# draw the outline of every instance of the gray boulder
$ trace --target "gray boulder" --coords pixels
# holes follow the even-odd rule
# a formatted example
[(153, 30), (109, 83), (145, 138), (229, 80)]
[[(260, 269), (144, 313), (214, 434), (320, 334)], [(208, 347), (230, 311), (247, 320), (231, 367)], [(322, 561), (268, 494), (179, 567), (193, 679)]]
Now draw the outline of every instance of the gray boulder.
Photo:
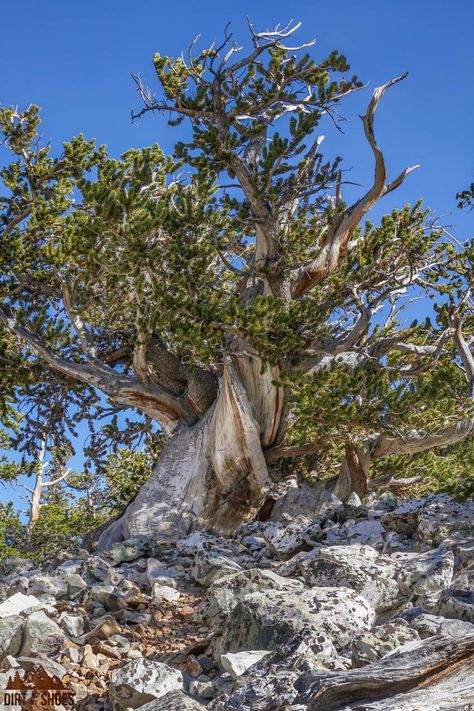
[[(297, 688), (298, 678), (305, 673), (318, 670), (339, 670), (347, 668), (349, 662), (339, 656), (331, 640), (322, 633), (315, 635), (314, 631), (306, 628), (292, 636), (289, 640), (248, 669), (246, 673), (235, 680), (233, 688), (227, 688), (227, 692), (214, 700), (209, 707), (213, 711), (254, 711), (258, 709), (297, 709), (292, 705), (298, 693)], [(221, 677), (216, 682), (217, 686), (228, 681)]]
[(474, 533), (474, 501), (469, 500), (459, 503), (446, 494), (432, 495), (427, 498), (418, 516), (418, 523), (417, 534), (420, 539), (432, 545), (438, 545), (444, 540), (453, 535), (457, 537), (472, 537)]
[(70, 637), (79, 637), (84, 634), (85, 627), (84, 626), (84, 618), (80, 615), (75, 615), (64, 612), (59, 616), (59, 622), (60, 624)]
[(34, 595), (38, 596), (45, 595), (50, 595), (56, 598), (65, 597), (68, 593), (68, 586), (62, 577), (59, 576), (39, 575), (34, 577), (29, 586), (29, 592)]
[(397, 507), (390, 511), (381, 513), (381, 522), (386, 529), (409, 536), (414, 536), (418, 526), (418, 516), (424, 504), (425, 499), (407, 500), (401, 502)]
[(284, 492), (276, 500), (271, 513), (271, 520), (277, 522), (287, 522), (294, 519), (299, 516), (304, 516), (312, 520), (316, 519), (329, 509), (335, 509), (343, 503), (336, 497), (324, 491), (324, 486), (313, 485), (293, 479), (289, 481)]
[(386, 654), (410, 642), (415, 641), (420, 639), (418, 632), (410, 627), (404, 619), (399, 619), (373, 628), (354, 639), (352, 643), (352, 662), (354, 667), (360, 667), (371, 663), (382, 657)]
[(421, 609), (408, 611), (404, 616), (412, 628), (417, 631), (421, 639), (441, 634), (452, 637), (461, 637), (474, 633), (474, 624), (455, 619), (448, 619), (444, 617), (426, 613)]
[(184, 557), (189, 557), (191, 564), (191, 575), (195, 581), (205, 586), (209, 586), (215, 581), (224, 576), (253, 566), (254, 562), (247, 549), (240, 543), (199, 532), (195, 532), (184, 539), (179, 543), (179, 549)]
[(121, 542), (113, 544), (104, 554), (113, 561), (113, 564), (118, 565), (125, 562), (130, 562), (142, 557), (148, 557), (154, 555), (155, 545), (153, 540), (145, 536), (136, 535)]
[(457, 590), (474, 591), (474, 563), (471, 563), (470, 565), (458, 572), (452, 580), (450, 587)]
[(388, 557), (380, 555), (374, 548), (366, 545), (355, 544), (348, 546), (342, 546), (324, 547), (313, 552), (299, 562), (299, 568), (306, 582), (312, 586), (326, 586), (352, 588), (365, 598), (377, 611), (389, 609), (395, 605), (398, 599), (399, 591), (395, 577), (398, 567), (396, 563)]
[(460, 620), (474, 624), (474, 591), (470, 591), (449, 589), (442, 592), (438, 603), (437, 612), (442, 616), (447, 618)]
[[(269, 550), (272, 555), (282, 560), (286, 560), (300, 551), (309, 551), (316, 545), (316, 541), (310, 541), (306, 532), (304, 524), (300, 520), (286, 525), (276, 522), (270, 522), (265, 528), (263, 532), (263, 537)], [(313, 524), (313, 533), (320, 534), (321, 530), (318, 524)], [(304, 520), (306, 524), (311, 523), (307, 520)]]
[(14, 557), (8, 557), (2, 560), (1, 567), (3, 572), (8, 575), (13, 574), (21, 574), (27, 571), (34, 570), (36, 566), (34, 562), (30, 559), (26, 558)]
[(416, 603), (422, 603), (427, 609), (432, 609), (438, 598), (441, 591), (449, 588), (453, 576), (454, 564), (454, 558), (451, 551), (441, 547), (421, 554), (405, 554), (402, 558), (397, 557), (401, 564), (397, 579), (401, 594), (411, 598)]
[(19, 616), (11, 616), (0, 619), (0, 662), (2, 662), (8, 655), (17, 656), (20, 652), (22, 640), (22, 632), (24, 623), (24, 619)]
[(350, 642), (355, 635), (371, 627), (375, 621), (375, 612), (366, 599), (347, 588), (322, 587), (313, 589), (294, 592), (273, 590), (253, 593), (246, 596), (234, 607), (230, 614), (223, 633), (221, 647), (222, 652), (232, 652), (267, 649), (273, 650), (290, 639), (294, 634), (306, 628), (314, 632), (315, 638), (322, 633), (332, 639), (336, 648), (341, 648)]
[(70, 597), (74, 597), (84, 591), (88, 587), (87, 584), (81, 575), (77, 573), (71, 573), (64, 576), (64, 579), (68, 586), (68, 594)]
[(25, 622), (21, 652), (22, 656), (36, 656), (40, 654), (44, 654), (49, 657), (54, 657), (58, 652), (65, 637), (64, 633), (58, 625), (46, 615), (44, 611), (40, 610), (30, 614)]
[(338, 531), (336, 535), (328, 536), (327, 543), (344, 543), (369, 545), (375, 548), (382, 548), (384, 544), (384, 538), (387, 532), (379, 519), (369, 520), (364, 519), (359, 521), (354, 521), (350, 520), (345, 522)]
[(144, 658), (139, 658), (131, 661), (119, 669), (114, 669), (112, 673), (109, 694), (112, 707), (115, 711), (126, 711), (131, 708), (136, 709), (153, 700), (165, 696), (168, 692), (182, 689), (183, 677), (181, 672), (164, 664)]
[(199, 606), (196, 613), (198, 618), (220, 632), (227, 618), (233, 609), (242, 598), (251, 593), (265, 591), (265, 590), (296, 591), (303, 588), (303, 584), (299, 581), (287, 579), (269, 570), (262, 570), (255, 568), (235, 573), (222, 578), (211, 585), (204, 600)]

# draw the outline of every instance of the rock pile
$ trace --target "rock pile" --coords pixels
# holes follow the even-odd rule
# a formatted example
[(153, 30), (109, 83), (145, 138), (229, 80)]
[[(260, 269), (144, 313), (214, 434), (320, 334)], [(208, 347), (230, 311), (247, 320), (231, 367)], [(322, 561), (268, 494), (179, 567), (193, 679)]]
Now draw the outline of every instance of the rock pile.
[(75, 708), (93, 711), (199, 711), (284, 711), (469, 709), (474, 703), (474, 502), (457, 503), (444, 494), (398, 502), (390, 493), (362, 504), (355, 496), (345, 505), (333, 497), (304, 498), (291, 486), (276, 504), (269, 520), (245, 524), (233, 540), (195, 532), (174, 545), (137, 536), (100, 552), (66, 552), (39, 570), (30, 560), (6, 559), (0, 581), (0, 690), (17, 674), (22, 680), (37, 665), (75, 691)]

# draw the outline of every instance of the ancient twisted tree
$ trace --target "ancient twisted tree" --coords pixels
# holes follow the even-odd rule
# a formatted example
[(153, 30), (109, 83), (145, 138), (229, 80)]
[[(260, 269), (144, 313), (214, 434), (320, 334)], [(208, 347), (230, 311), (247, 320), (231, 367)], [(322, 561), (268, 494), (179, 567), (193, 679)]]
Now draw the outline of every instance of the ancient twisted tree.
[[(352, 491), (365, 495), (370, 462), (390, 455), (412, 454), (457, 442), (474, 431), (469, 412), (474, 380), (474, 361), (470, 348), (470, 248), (463, 249), (417, 204), (393, 211), (376, 226), (363, 220), (374, 204), (399, 187), (413, 168), (397, 168), (390, 178), (374, 130), (375, 114), (385, 93), (406, 77), (400, 76), (375, 89), (360, 124), (374, 165), (372, 182), (351, 205), (344, 200), (348, 175), (340, 158), (324, 158), (322, 130), (338, 130), (344, 97), (363, 88), (338, 51), (324, 59), (312, 57), (311, 44), (291, 47), (295, 26), (257, 34), (250, 25), (250, 50), (246, 54), (227, 32), (222, 43), (200, 51), (194, 42), (185, 58), (154, 55), (157, 94), (135, 76), (141, 104), (134, 121), (147, 114), (166, 115), (169, 125), (183, 125), (183, 139), (167, 157), (157, 145), (128, 151), (119, 160), (80, 136), (65, 144), (57, 158), (38, 138), (38, 108), (1, 110), (4, 145), (13, 158), (2, 171), (0, 277), (0, 348), (3, 389), (2, 412), (6, 424), (18, 408), (31, 441), (39, 422), (63, 423), (63, 436), (81, 418), (95, 419), (130, 408), (161, 427), (169, 438), (152, 475), (122, 516), (106, 531), (104, 543), (139, 531), (177, 538), (194, 526), (228, 532), (258, 513), (285, 460), (313, 456), (313, 461), (340, 466), (335, 491), (344, 500)], [(428, 320), (407, 322), (414, 301)]]

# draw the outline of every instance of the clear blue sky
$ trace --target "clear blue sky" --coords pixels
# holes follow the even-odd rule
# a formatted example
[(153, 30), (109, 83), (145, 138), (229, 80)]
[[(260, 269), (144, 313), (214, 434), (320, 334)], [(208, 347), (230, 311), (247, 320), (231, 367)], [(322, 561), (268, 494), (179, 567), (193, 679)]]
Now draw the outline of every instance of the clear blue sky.
[(367, 186), (373, 167), (357, 114), (363, 113), (373, 88), (408, 69), (410, 76), (387, 95), (377, 117), (376, 133), (387, 159), (390, 176), (395, 177), (405, 166), (420, 163), (422, 167), (408, 178), (403, 188), (387, 198), (382, 210), (422, 197), (444, 224), (451, 224), (459, 240), (472, 236), (473, 215), (456, 209), (455, 193), (469, 184), (474, 173), (473, 129), (474, 99), (474, 55), (472, 48), (474, 5), (471, 0), (450, 3), (445, 0), (388, 0), (293, 1), (271, 0), (230, 2), (222, 0), (163, 2), (159, 0), (83, 0), (79, 3), (66, 0), (25, 0), (2, 5), (0, 103), (23, 106), (34, 102), (42, 106), (43, 136), (59, 148), (60, 142), (80, 132), (106, 145), (114, 156), (133, 146), (141, 146), (156, 142), (169, 151), (181, 130), (168, 127), (164, 118), (147, 116), (137, 126), (130, 123), (130, 109), (140, 105), (129, 73), (138, 71), (149, 84), (154, 83), (150, 60), (155, 51), (175, 55), (186, 49), (194, 36), (200, 31), (204, 45), (219, 39), (228, 20), (237, 39), (247, 43), (245, 18), (248, 14), (256, 29), (271, 28), (294, 17), (304, 23), (296, 40), (318, 39), (313, 54), (321, 58), (335, 48), (346, 54), (353, 70), (369, 87), (346, 102), (343, 112), (350, 120), (344, 125), (345, 135), (327, 135), (327, 150), (343, 155), (352, 180)]

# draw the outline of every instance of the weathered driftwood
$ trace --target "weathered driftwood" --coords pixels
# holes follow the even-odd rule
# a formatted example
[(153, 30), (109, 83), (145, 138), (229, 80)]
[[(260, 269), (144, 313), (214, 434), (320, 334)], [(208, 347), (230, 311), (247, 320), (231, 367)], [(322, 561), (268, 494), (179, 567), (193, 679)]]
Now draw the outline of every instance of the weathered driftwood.
[(345, 671), (313, 673), (300, 679), (301, 688), (305, 688), (304, 697), (308, 711), (338, 711), (344, 709), (363, 711), (411, 711), (468, 709), (470, 704), (474, 705), (474, 633), (461, 638), (454, 639), (441, 635), (408, 645), (398, 651), (362, 668)]

